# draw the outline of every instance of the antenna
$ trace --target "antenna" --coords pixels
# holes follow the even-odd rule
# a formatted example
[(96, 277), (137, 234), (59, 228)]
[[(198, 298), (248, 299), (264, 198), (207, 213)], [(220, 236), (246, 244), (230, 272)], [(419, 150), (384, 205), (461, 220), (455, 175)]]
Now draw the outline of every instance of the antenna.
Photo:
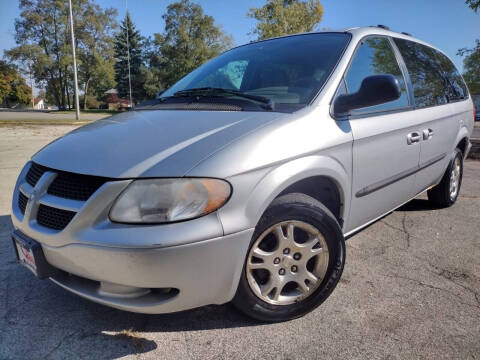
[[(131, 77), (130, 60), (129, 38), (129, 35), (128, 24), (129, 26), (128, 22), (126, 27), (127, 37), (127, 55), (128, 69), (129, 89), (130, 108), (132, 108), (133, 107), (132, 96)], [(125, 0), (126, 16), (127, 22), (128, 20), (128, 16), (127, 18), (128, 12), (128, 0)]]

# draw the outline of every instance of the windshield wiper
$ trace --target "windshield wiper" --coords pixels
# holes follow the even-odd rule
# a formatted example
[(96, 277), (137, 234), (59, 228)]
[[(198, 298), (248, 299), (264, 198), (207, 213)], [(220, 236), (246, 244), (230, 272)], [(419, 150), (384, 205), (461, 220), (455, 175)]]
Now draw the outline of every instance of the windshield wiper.
[(200, 96), (206, 96), (226, 94), (234, 95), (243, 98), (252, 100), (263, 103), (265, 108), (269, 110), (273, 110), (275, 105), (273, 101), (269, 98), (257, 95), (253, 95), (245, 93), (241, 91), (230, 89), (219, 88), (211, 87), (203, 87), (201, 88), (195, 88), (178, 91), (174, 93), (174, 97)]

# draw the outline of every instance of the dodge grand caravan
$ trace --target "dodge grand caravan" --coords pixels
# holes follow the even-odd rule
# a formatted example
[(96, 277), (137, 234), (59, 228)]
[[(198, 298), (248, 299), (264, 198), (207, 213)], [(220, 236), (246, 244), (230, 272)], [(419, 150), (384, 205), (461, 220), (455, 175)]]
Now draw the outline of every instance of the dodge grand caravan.
[(301, 316), (321, 304), (337, 286), (345, 261), (345, 238), (425, 191), (433, 206), (448, 207), (456, 202), (462, 181), (463, 162), (469, 150), (473, 123), (473, 103), (463, 80), (448, 57), (439, 50), (407, 34), (392, 32), (380, 26), (333, 32), (307, 33), (261, 41), (231, 49), (195, 70), (152, 101), (139, 105), (137, 109), (86, 125), (49, 144), (33, 156), (19, 175), (12, 200), (13, 242), (19, 261), (40, 278), (49, 278), (63, 288), (98, 303), (133, 312), (164, 313), (231, 301), (246, 314), (263, 321), (281, 321)]

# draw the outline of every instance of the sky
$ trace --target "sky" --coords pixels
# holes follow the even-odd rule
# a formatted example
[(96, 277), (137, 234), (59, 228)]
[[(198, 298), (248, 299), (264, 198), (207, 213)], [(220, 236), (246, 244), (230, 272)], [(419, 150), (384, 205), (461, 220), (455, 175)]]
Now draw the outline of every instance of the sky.
[[(476, 14), (466, 5), (464, 0), (319, 0), (324, 8), (324, 16), (318, 28), (340, 29), (351, 27), (381, 24), (387, 25), (394, 31), (404, 31), (441, 49), (452, 59), (460, 70), (463, 66), (463, 58), (456, 55), (459, 48), (473, 47), (475, 40), (480, 38), (480, 11)], [(249, 8), (263, 6), (265, 0), (196, 0), (203, 8), (205, 13), (214, 17), (217, 25), (221, 25), (226, 32), (232, 36), (235, 45), (240, 45), (254, 39), (251, 32), (255, 24), (254, 20), (246, 17)], [(162, 16), (171, 0), (128, 0), (128, 8), (137, 27), (145, 37), (164, 30)], [(0, 0), (0, 58), (4, 50), (15, 46), (14, 35), (14, 18), (19, 17), (18, 0)], [(126, 0), (94, 0), (102, 7), (112, 7), (118, 10), (120, 20), (125, 14)]]

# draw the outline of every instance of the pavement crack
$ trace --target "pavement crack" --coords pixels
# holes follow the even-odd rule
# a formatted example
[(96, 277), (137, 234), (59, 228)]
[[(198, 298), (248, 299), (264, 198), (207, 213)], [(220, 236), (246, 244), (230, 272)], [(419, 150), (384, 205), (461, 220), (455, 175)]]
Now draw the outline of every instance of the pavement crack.
[(407, 213), (405, 211), (402, 220), (403, 233), (404, 232), (406, 236), (405, 242), (406, 240), (406, 248), (409, 248), (410, 246), (410, 241), (411, 235), (409, 231), (407, 230), (406, 221), (407, 217)]
[[(430, 284), (424, 282), (420, 280), (404, 276), (398, 275), (383, 275), (386, 277), (400, 279), (402, 279), (413, 282), (423, 287), (441, 291), (449, 294), (452, 295), (458, 299), (462, 299), (458, 294), (447, 289)], [(480, 303), (476, 293), (475, 295), (475, 299), (477, 303), (478, 304), (465, 303), (467, 302), (461, 301), (457, 301), (460, 303), (467, 306), (475, 308), (480, 308)]]
[[(428, 266), (424, 266), (425, 270), (431, 273), (441, 277), (446, 280), (457, 286), (462, 288), (473, 295), (475, 299), (480, 307), (480, 295), (477, 291), (470, 287), (459, 282), (454, 280), (455, 279), (474, 280), (471, 275), (465, 273), (460, 271), (451, 271), (447, 269), (442, 268), (434, 264), (427, 259), (420, 257), (414, 255), (414, 257), (424, 263), (428, 264)], [(474, 275), (472, 276), (477, 279)]]
[(75, 331), (71, 333), (64, 336), (53, 348), (53, 349), (48, 352), (42, 359), (47, 359), (58, 349), (59, 349), (66, 340), (69, 339), (78, 333), (78, 331)]
[(405, 240), (406, 244), (405, 250), (409, 248), (410, 246), (411, 235), (407, 228), (406, 221), (407, 213), (405, 212), (403, 213), (402, 222), (402, 228), (397, 227), (389, 223), (382, 219), (379, 222), (392, 229), (398, 231), (402, 232), (405, 236)]

